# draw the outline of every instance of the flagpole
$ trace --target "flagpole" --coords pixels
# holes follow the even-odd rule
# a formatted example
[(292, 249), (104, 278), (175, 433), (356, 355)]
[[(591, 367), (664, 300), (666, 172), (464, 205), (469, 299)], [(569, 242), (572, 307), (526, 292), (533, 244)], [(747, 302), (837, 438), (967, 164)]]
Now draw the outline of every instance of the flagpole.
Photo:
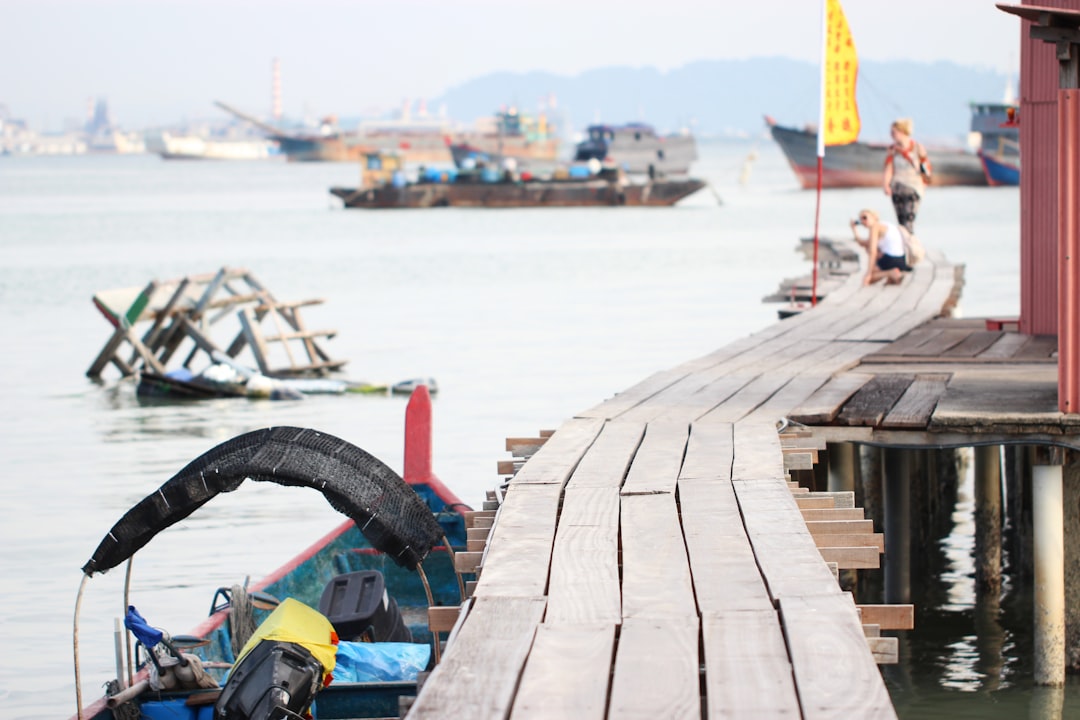
[(821, 41), (819, 73), (820, 77), (819, 98), (819, 117), (817, 133), (816, 181), (816, 201), (813, 242), (813, 259), (811, 301), (811, 307), (816, 306), (819, 259), (819, 227), (823, 180), (823, 160), (825, 151), (826, 91), (827, 31), (827, 0), (822, 0), (821, 9)]

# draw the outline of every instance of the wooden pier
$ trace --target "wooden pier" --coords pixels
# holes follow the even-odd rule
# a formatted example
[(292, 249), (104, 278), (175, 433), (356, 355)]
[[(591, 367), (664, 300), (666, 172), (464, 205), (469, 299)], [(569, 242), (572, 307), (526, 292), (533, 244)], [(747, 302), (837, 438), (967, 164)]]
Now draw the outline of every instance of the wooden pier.
[[(877, 664), (897, 661), (897, 637), (881, 637), (881, 631), (912, 629), (914, 614), (910, 603), (859, 606), (838, 581), (838, 571), (878, 568), (884, 551), (887, 586), (905, 579), (906, 535), (877, 533), (850, 491), (814, 491), (797, 483), (833, 443), (857, 442), (902, 447), (955, 447), (1024, 440), (1068, 445), (1071, 419), (1054, 411), (1054, 348), (1049, 340), (1005, 331), (1001, 322), (950, 320), (963, 272), (932, 250), (900, 286), (863, 286), (861, 265), (852, 266), (850, 247), (830, 269), (830, 291), (820, 303), (715, 352), (654, 375), (565, 421), (556, 431), (506, 441), (514, 459), (498, 463), (508, 480), (471, 519), (469, 552), (457, 555), (458, 569), (478, 574), (462, 607), (433, 612), (432, 629), (447, 633), (446, 652), (408, 711), (408, 718), (458, 717), (503, 718), (565, 717), (590, 718), (896, 717)], [(988, 381), (1007, 394), (986, 397)], [(893, 477), (888, 493), (905, 487)]]

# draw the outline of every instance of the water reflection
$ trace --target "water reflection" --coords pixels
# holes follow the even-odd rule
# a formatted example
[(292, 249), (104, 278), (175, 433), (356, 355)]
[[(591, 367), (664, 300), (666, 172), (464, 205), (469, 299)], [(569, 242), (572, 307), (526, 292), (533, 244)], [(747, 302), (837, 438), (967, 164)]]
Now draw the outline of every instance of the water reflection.
[(1008, 576), (1008, 557), (1004, 558), (1006, 570), (1001, 593), (977, 593), (975, 580), (974, 471), (970, 456), (962, 465), (957, 500), (952, 516), (952, 530), (923, 559), (928, 570), (926, 583), (912, 585), (917, 623), (912, 631), (896, 633), (900, 643), (900, 664), (882, 667), (882, 672), (901, 719), (937, 720), (975, 718), (982, 720), (1010, 720), (1024, 717), (1041, 720), (1080, 717), (1080, 679), (1068, 675), (1065, 688), (1041, 688), (1032, 686), (1032, 601), (1029, 589)]

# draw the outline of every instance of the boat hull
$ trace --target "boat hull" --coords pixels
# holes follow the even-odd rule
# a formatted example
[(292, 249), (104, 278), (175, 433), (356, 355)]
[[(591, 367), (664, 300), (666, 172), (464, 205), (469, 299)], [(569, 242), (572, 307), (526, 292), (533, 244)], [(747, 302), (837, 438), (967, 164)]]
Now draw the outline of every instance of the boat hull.
[(346, 208), (366, 208), (488, 207), (492, 208), (551, 207), (648, 206), (670, 206), (703, 188), (706, 183), (695, 179), (660, 181), (622, 186), (606, 181), (544, 181), (493, 183), (454, 183), (448, 184), (420, 183), (397, 187), (387, 186), (363, 190), (332, 187), (329, 192), (342, 199)]
[(986, 153), (980, 153), (979, 156), (983, 166), (987, 183), (992, 186), (1018, 186), (1020, 182), (1020, 170), (1018, 157), (1012, 162), (1000, 159)]
[[(822, 188), (880, 187), (888, 145), (856, 142), (828, 147), (822, 162)], [(795, 173), (803, 189), (817, 188), (817, 133), (770, 124), (770, 131)], [(960, 149), (927, 148), (933, 171), (933, 186), (987, 186), (987, 180), (978, 156)]]

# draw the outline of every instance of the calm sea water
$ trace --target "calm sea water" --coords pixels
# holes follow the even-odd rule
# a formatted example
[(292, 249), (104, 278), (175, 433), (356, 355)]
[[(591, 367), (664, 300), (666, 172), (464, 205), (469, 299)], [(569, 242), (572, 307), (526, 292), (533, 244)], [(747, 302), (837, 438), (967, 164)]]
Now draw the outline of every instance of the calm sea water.
[[(81, 567), (118, 516), (194, 457), (238, 433), (274, 424), (309, 426), (346, 438), (401, 471), (405, 398), (386, 396), (310, 397), (301, 402), (229, 400), (150, 406), (137, 403), (132, 386), (110, 374), (102, 386), (84, 376), (112, 330), (90, 302), (95, 291), (230, 267), (247, 268), (281, 299), (325, 298), (305, 313), (309, 327), (338, 329), (326, 346), (332, 356), (348, 359), (347, 377), (380, 383), (429, 376), (439, 383), (434, 405), (434, 471), (466, 501), (476, 505), (497, 482), (496, 461), (507, 458), (502, 439), (552, 427), (654, 372), (699, 356), (775, 321), (775, 307), (760, 302), (784, 279), (810, 270), (796, 245), (813, 231), (814, 193), (799, 191), (790, 170), (770, 140), (704, 144), (696, 173), (714, 185), (672, 209), (343, 211), (326, 189), (355, 183), (359, 170), (351, 164), (171, 163), (154, 157), (0, 158), (0, 304), (5, 342), (0, 358), (0, 435), (3, 439), (0, 577), (0, 705), (8, 718), (66, 718), (74, 712), (73, 614)], [(162, 535), (136, 557), (133, 601), (152, 623), (182, 634), (205, 617), (215, 588), (265, 575), (337, 524), (339, 518), (316, 493), (251, 483)], [(972, 622), (970, 506), (961, 506), (948, 550), (956, 561), (932, 586), (953, 588), (950, 602), (918, 606), (927, 619), (946, 617), (908, 634), (912, 659), (888, 679), (903, 717), (1039, 717), (1046, 696), (1030, 692), (1023, 680), (1026, 618), (1003, 615), (998, 663), (986, 665)], [(1016, 314), (1018, 303), (1018, 194), (1015, 189), (937, 189), (929, 194), (918, 222), (922, 239), (968, 267), (961, 310), (970, 315)], [(123, 612), (122, 570), (91, 579), (83, 603), (79, 633), (84, 698), (96, 697), (114, 672), (112, 620)], [(822, 208), (821, 233), (847, 233), (847, 220), (863, 207), (890, 208), (878, 190), (827, 191)], [(1065, 708), (1078, 706), (1072, 687)]]

